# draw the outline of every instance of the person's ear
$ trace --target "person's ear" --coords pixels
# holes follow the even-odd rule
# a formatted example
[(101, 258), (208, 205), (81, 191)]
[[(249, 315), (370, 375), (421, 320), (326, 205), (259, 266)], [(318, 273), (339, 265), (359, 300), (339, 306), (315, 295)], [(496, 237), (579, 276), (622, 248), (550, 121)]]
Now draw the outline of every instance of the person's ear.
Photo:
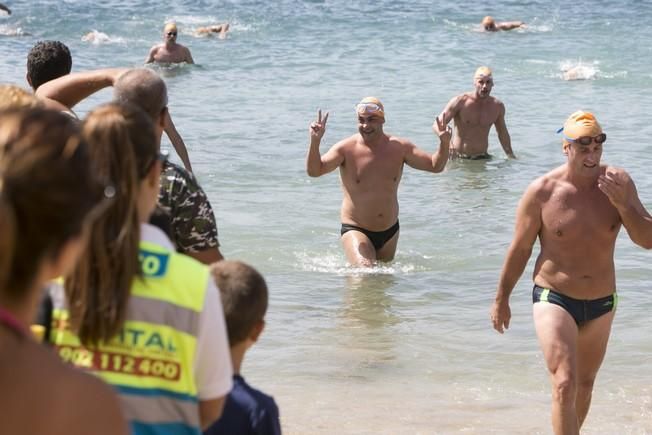
[(32, 82), (30, 78), (29, 73), (26, 73), (26, 80), (31, 88), (33, 88)]
[(567, 142), (565, 140), (562, 144), (562, 150), (564, 155), (568, 156), (568, 149), (570, 146), (571, 145)]

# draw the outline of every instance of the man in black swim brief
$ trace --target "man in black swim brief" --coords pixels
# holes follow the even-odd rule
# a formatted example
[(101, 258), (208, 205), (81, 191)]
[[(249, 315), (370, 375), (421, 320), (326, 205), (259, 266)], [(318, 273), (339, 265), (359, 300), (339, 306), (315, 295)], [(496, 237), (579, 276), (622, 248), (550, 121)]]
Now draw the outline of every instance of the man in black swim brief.
[(507, 252), (490, 315), (494, 328), (502, 334), (509, 326), (511, 315), (509, 297), (527, 265), (536, 241), (540, 241), (540, 252), (534, 265), (533, 317), (536, 334), (550, 378), (552, 389), (551, 421), (554, 434), (578, 435), (589, 411), (594, 383), (605, 356), (617, 303), (614, 252), (619, 230), (624, 226), (630, 239), (643, 248), (652, 249), (652, 217), (642, 204), (633, 181), (625, 170), (600, 163), (607, 136), (593, 114), (580, 110), (570, 115), (558, 133), (563, 133), (561, 150), (567, 161), (531, 182), (519, 202), (516, 214), (514, 237)]
[(355, 106), (359, 132), (336, 143), (322, 156), (319, 149), (328, 118), (328, 112), (323, 117), (320, 109), (317, 118), (309, 127), (310, 143), (306, 161), (306, 169), (309, 176), (318, 177), (339, 168), (344, 195), (340, 214), (341, 230), (341, 241), (349, 264), (357, 266), (373, 266), (378, 261), (391, 261), (395, 255), (399, 234), (398, 214), (399, 210), (397, 192), (405, 163), (413, 168), (434, 173), (442, 172), (447, 162), (452, 131), (440, 120), (436, 119), (432, 129), (439, 139), (439, 148), (432, 154), (425, 152), (406, 139), (384, 133), (385, 113), (383, 104), (376, 97), (366, 97)]
[(549, 303), (560, 306), (571, 315), (578, 326), (597, 318), (607, 313), (616, 309), (618, 298), (616, 292), (608, 296), (591, 300), (581, 300), (572, 298), (550, 289), (539, 286), (535, 284), (533, 290), (533, 303)]
[(398, 220), (394, 225), (386, 230), (377, 232), (368, 230), (354, 225), (342, 223), (341, 228), (341, 235), (343, 235), (349, 231), (358, 231), (364, 234), (371, 242), (376, 250), (377, 251), (381, 249), (399, 230), (400, 226)]

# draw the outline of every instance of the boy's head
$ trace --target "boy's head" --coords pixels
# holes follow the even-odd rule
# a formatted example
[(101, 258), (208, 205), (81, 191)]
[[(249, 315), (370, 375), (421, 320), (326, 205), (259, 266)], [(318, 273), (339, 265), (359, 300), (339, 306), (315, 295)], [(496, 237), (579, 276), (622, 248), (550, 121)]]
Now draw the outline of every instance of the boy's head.
[(266, 283), (262, 275), (249, 265), (238, 261), (221, 261), (212, 265), (210, 271), (221, 295), (230, 346), (232, 347), (249, 339), (255, 341), (262, 330), (268, 302), (268, 292)]
[(72, 65), (72, 60), (70, 52), (67, 46), (61, 42), (49, 40), (49, 41), (38, 41), (30, 51), (27, 58), (27, 80), (31, 87), (35, 90), (44, 83), (70, 73)]

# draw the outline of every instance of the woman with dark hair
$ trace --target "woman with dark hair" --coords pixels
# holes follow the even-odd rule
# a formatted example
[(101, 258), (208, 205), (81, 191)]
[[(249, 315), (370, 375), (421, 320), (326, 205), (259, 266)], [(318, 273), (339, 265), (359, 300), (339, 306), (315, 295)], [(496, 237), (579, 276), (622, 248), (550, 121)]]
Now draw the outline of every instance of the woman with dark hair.
[(84, 121), (83, 132), (90, 145), (93, 172), (105, 180), (114, 180), (116, 188), (115, 200), (106, 212), (93, 223), (88, 250), (72, 273), (66, 277), (63, 287), (52, 286), (50, 293), (54, 304), (51, 338), (63, 359), (79, 367), (92, 370), (117, 389), (134, 434), (197, 434), (220, 416), (225, 396), (231, 388), (231, 363), (223, 313), (218, 291), (209, 277), (208, 268), (195, 260), (175, 252), (172, 244), (162, 231), (146, 223), (156, 204), (164, 155), (160, 154), (153, 124), (147, 114), (135, 106), (113, 103), (94, 110)]
[(32, 108), (26, 111), (0, 112), (0, 430), (8, 434), (127, 434), (127, 429), (116, 399), (109, 388), (96, 378), (67, 367), (47, 348), (35, 342), (28, 328), (37, 310), (37, 306), (46, 282), (71, 270), (85, 247), (89, 223), (107, 204), (101, 200), (103, 190), (97, 178), (90, 170), (88, 148), (73, 121), (60, 113)]

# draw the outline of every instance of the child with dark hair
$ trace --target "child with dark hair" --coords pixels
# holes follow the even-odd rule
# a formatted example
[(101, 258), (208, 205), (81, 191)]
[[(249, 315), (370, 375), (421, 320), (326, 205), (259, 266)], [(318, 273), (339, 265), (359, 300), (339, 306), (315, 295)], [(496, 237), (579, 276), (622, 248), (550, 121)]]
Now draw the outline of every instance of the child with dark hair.
[(227, 398), (221, 418), (205, 431), (204, 435), (233, 434), (269, 434), (276, 435), (281, 433), (278, 408), (273, 398), (249, 386), (239, 372), (246, 352), (257, 340), (264, 329), (265, 323), (264, 317), (267, 309), (268, 291), (264, 278), (252, 267), (237, 261), (222, 261), (211, 266), (211, 273), (221, 295), (230, 346), (233, 369), (233, 388)]

